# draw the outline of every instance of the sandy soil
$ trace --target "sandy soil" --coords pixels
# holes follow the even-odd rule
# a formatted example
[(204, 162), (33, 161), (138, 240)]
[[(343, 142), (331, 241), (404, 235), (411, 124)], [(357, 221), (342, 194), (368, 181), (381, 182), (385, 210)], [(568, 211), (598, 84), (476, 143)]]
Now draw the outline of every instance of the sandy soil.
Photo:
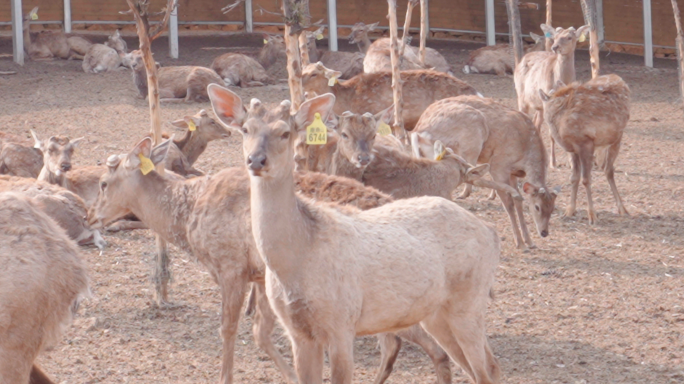
[[(524, 253), (515, 249), (508, 219), (499, 202), (488, 201), (483, 190), (458, 203), (496, 225), (503, 240), (503, 256), (488, 317), (488, 332), (494, 352), (499, 358), (506, 383), (684, 383), (684, 130), (674, 61), (656, 61), (656, 69), (644, 69), (640, 57), (617, 54), (602, 55), (602, 72), (622, 75), (633, 91), (632, 115), (617, 163), (616, 181), (631, 217), (617, 217), (613, 198), (601, 172), (594, 173), (594, 195), (600, 221), (595, 227), (587, 225), (585, 192), (580, 188), (578, 216), (571, 218), (560, 217), (568, 201), (570, 169), (566, 166), (550, 172), (551, 185), (564, 186), (551, 223), (551, 235), (544, 239), (534, 236), (538, 248)], [(220, 371), (219, 292), (207, 273), (191, 256), (172, 249), (174, 281), (170, 293), (176, 309), (158, 309), (153, 303), (153, 288), (149, 278), (154, 249), (153, 237), (147, 230), (105, 236), (110, 245), (101, 257), (96, 249), (82, 249), (90, 269), (93, 297), (85, 302), (61, 343), (38, 359), (47, 371), (62, 383), (216, 383)], [(87, 139), (76, 153), (75, 165), (92, 165), (105, 160), (108, 155), (125, 151), (150, 129), (147, 102), (138, 99), (128, 71), (97, 75), (83, 74), (79, 61), (30, 62), (18, 69), (11, 62), (11, 39), (0, 40), (0, 70), (17, 70), (17, 75), (0, 77), (0, 130), (28, 136), (29, 127), (43, 137), (59, 133)], [(157, 59), (164, 65), (191, 64), (208, 66), (214, 57), (231, 49), (257, 49), (262, 37), (181, 37), (181, 60), (168, 59), (165, 39), (154, 44)], [(283, 382), (282, 377), (252, 339), (250, 318), (241, 323), (235, 358), (235, 382)], [(484, 75), (464, 75), (459, 72), (474, 44), (433, 41), (461, 77), (485, 95), (516, 106), (513, 79)], [(429, 383), (435, 380), (431, 363), (420, 349), (406, 343), (390, 379), (390, 383)], [(241, 164), (240, 138), (235, 136), (225, 141), (212, 143), (196, 165), (209, 173)], [(380, 357), (374, 338), (357, 339), (355, 382), (371, 383)], [(256, 97), (269, 104), (289, 97), (283, 85), (236, 91), (246, 100)], [(209, 103), (164, 105), (161, 113), (165, 122), (211, 107)], [(585, 80), (590, 77), (587, 52), (579, 52), (577, 59), (578, 77)], [(279, 332), (275, 337), (282, 352), (291, 357), (288, 340)], [(468, 383), (458, 367), (454, 367), (454, 383)], [(129, 38), (129, 47), (138, 46)]]

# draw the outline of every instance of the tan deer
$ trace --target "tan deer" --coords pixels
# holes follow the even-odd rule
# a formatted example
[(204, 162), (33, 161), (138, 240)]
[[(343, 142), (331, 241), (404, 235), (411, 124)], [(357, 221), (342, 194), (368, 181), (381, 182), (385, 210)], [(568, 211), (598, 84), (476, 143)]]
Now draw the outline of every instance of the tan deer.
[(340, 78), (345, 79), (349, 79), (364, 72), (363, 61), (365, 56), (365, 52), (346, 52), (340, 51), (318, 50), (316, 47), (316, 41), (323, 36), (323, 31), (326, 26), (322, 26), (314, 31), (305, 31), (309, 44), (309, 58), (312, 63), (319, 61), (326, 67), (341, 73)]
[(593, 205), (591, 189), (591, 173), (593, 165), (594, 151), (600, 148), (606, 148), (605, 158), (601, 165), (604, 171), (617, 205), (619, 215), (628, 215), (616, 186), (614, 178), (614, 163), (619, 153), (623, 132), (629, 120), (630, 112), (630, 88), (619, 76), (612, 74), (595, 78), (583, 84), (576, 83), (566, 86), (560, 82), (556, 90), (547, 95), (543, 90), (539, 90), (540, 97), (544, 104), (544, 115), (552, 136), (559, 145), (571, 155), (572, 165), (571, 182), (572, 186), (571, 201), (565, 212), (565, 216), (574, 216), (576, 209), (576, 202), (580, 179), (586, 190), (588, 205), (587, 213), (590, 224), (596, 224), (597, 218)]
[(77, 247), (57, 224), (31, 202), (28, 198), (12, 192), (0, 193), (0, 264), (4, 270), (0, 278), (0, 383), (16, 383), (51, 382), (34, 363), (40, 352), (59, 341), (63, 330), (70, 321), (81, 297), (88, 292), (88, 280), (85, 266), (80, 258)]
[(90, 47), (85, 55), (82, 67), (85, 73), (100, 73), (120, 69), (123, 63), (122, 58), (127, 52), (127, 45), (121, 36), (119, 30), (116, 30), (113, 35), (109, 36), (107, 41), (103, 44), (94, 44)]
[[(575, 62), (574, 58), (577, 41), (589, 30), (589, 25), (583, 26), (576, 30), (572, 27), (567, 29), (559, 28), (554, 29), (546, 24), (541, 24), (541, 30), (553, 40), (552, 51), (533, 52), (526, 54), (515, 69), (514, 78), (518, 101), (519, 110), (531, 117), (539, 131), (544, 121), (543, 106), (538, 90), (549, 92), (559, 80), (566, 84), (570, 84), (576, 80)], [(554, 140), (551, 136), (551, 166), (556, 167)]]
[(273, 82), (259, 62), (249, 56), (238, 53), (225, 53), (218, 57), (211, 63), (211, 67), (223, 80), (228, 86), (253, 87), (266, 85)]
[[(172, 67), (163, 67), (158, 69), (158, 77), (160, 97), (160, 101), (165, 102), (199, 102), (208, 100), (206, 92), (206, 88), (208, 84), (216, 84), (225, 85), (223, 80), (213, 69), (197, 66), (174, 66)], [(148, 93), (146, 69), (144, 65), (141, 52), (138, 50), (133, 50), (125, 56), (126, 63), (130, 65), (133, 72), (133, 80), (139, 92), (139, 97), (143, 99), (146, 98)]]
[[(546, 185), (547, 157), (541, 137), (529, 118), (520, 112), (511, 109), (490, 99), (470, 96), (462, 96), (438, 101), (427, 108), (411, 136), (414, 157), (434, 157), (433, 143), (439, 140), (459, 154), (470, 164), (489, 164), (489, 172), (495, 182), (508, 185), (517, 191), (517, 178), (526, 178), (523, 188), (527, 198), (527, 203), (540, 237), (546, 237), (549, 233), (549, 223), (559, 189), (550, 190)], [(513, 198), (511, 194), (498, 192), (499, 196), (509, 216), (517, 247), (534, 246), (525, 223), (522, 202)]]
[(39, 7), (35, 7), (23, 17), (23, 25), (24, 48), (30, 59), (35, 61), (44, 60), (51, 60), (55, 58), (66, 59), (73, 59), (71, 58), (83, 59), (82, 54), (78, 52), (83, 50), (84, 44), (89, 42), (82, 37), (76, 36), (72, 37), (72, 46), (70, 46), (67, 36), (61, 31), (42, 31), (36, 34), (32, 37), (30, 30), (31, 21), (38, 18), (37, 12)]
[[(485, 74), (492, 73), (500, 76), (504, 76), (509, 73), (513, 73), (515, 66), (515, 62), (512, 47), (508, 44), (498, 44), (493, 46), (488, 46), (472, 51), (466, 64), (463, 68), (463, 72), (467, 74)], [(545, 50), (545, 37), (530, 32), (530, 36), (535, 43), (525, 48), (525, 53), (541, 51)]]
[(38, 149), (31, 146), (29, 141), (22, 137), (10, 134), (4, 132), (0, 132), (0, 174), (7, 175), (33, 178), (37, 178), (43, 166), (43, 153)]
[[(303, 70), (302, 83), (305, 91), (320, 94), (331, 93), (335, 95), (336, 101), (334, 112), (339, 115), (346, 111), (376, 114), (393, 104), (392, 88), (391, 87), (392, 77), (390, 72), (360, 74), (348, 80), (338, 80), (342, 73), (327, 68), (321, 63), (307, 65)], [(404, 124), (407, 130), (413, 129), (423, 111), (433, 102), (448, 97), (463, 95), (474, 95), (478, 94), (474, 88), (468, 84), (447, 74), (430, 70), (402, 71), (403, 91), (406, 95), (411, 95), (411, 99), (404, 104), (403, 113)]]
[[(327, 98), (320, 97), (305, 102), (293, 118), (287, 115), (248, 119), (242, 126), (244, 155), (250, 174), (252, 232), (260, 255), (266, 265), (267, 292), (270, 304), (287, 330), (292, 343), (297, 377), (301, 383), (321, 382), (324, 352), (327, 347), (331, 364), (331, 382), (351, 384), (353, 371), (353, 341), (355, 336), (393, 331), (420, 323), (477, 384), (499, 382), (500, 369), (486, 339), (484, 317), (500, 253), (496, 231), (459, 206), (442, 198), (428, 197), (400, 200), (369, 211), (342, 210), (305, 200), (295, 195), (293, 148), (294, 128), (312, 123), (315, 113), (327, 114), (335, 105)], [(219, 117), (229, 120), (236, 118), (230, 96)], [(218, 95), (214, 93), (219, 87), (209, 86), (212, 103)]]

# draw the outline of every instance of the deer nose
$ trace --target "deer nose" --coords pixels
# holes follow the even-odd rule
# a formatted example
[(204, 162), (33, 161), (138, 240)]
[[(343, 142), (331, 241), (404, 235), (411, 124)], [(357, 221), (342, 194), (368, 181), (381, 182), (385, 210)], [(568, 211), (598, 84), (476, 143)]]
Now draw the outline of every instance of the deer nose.
[(547, 237), (548, 235), (548, 231), (546, 230), (542, 230), (540, 234), (542, 238), (543, 237)]
[(553, 45), (552, 47), (552, 51), (555, 53), (557, 53), (559, 48), (557, 45)]
[(359, 163), (361, 166), (365, 166), (369, 164), (370, 162), (370, 156), (367, 154), (360, 154), (359, 156), (358, 154), (358, 159)]
[(72, 167), (70, 163), (62, 163), (60, 166), (61, 170), (65, 172), (69, 171), (71, 168)]
[(265, 154), (255, 154), (257, 155), (252, 155), (248, 156), (247, 163), (248, 167), (253, 170), (260, 170), (264, 168), (266, 164), (267, 160), (267, 158)]

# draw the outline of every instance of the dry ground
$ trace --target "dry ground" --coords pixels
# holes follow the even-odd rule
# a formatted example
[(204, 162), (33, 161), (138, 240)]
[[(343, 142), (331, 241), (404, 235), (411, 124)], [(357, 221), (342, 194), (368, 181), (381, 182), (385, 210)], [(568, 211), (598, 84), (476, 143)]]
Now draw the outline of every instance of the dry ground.
[[(632, 115), (617, 164), (616, 180), (631, 216), (619, 217), (603, 174), (594, 172), (594, 191), (600, 222), (594, 227), (587, 225), (584, 193), (581, 188), (578, 217), (562, 219), (561, 214), (568, 201), (569, 167), (550, 172), (551, 185), (563, 185), (548, 238), (533, 237), (539, 248), (525, 253), (515, 250), (508, 220), (499, 203), (488, 201), (482, 190), (460, 204), (496, 225), (504, 242), (495, 296), (488, 315), (488, 334), (503, 371), (505, 383), (684, 383), (684, 134), (674, 61), (656, 61), (656, 69), (644, 69), (640, 57), (612, 54), (601, 58), (604, 73), (615, 72), (626, 80), (633, 92)], [(95, 249), (82, 249), (92, 280), (93, 298), (86, 301), (60, 344), (40, 357), (40, 363), (61, 383), (217, 383), (220, 366), (219, 292), (207, 273), (190, 256), (173, 249), (173, 283), (170, 296), (179, 307), (160, 310), (153, 305), (153, 291), (149, 276), (154, 248), (153, 236), (146, 230), (107, 236), (110, 245), (101, 257)], [(76, 156), (75, 165), (92, 165), (129, 148), (149, 129), (147, 102), (138, 99), (128, 71), (97, 75), (84, 74), (78, 61), (30, 62), (18, 69), (11, 63), (11, 40), (0, 38), (0, 70), (18, 70), (18, 75), (0, 77), (0, 130), (27, 135), (30, 127), (43, 136), (62, 134), (87, 137)], [(234, 47), (258, 47), (262, 37), (182, 37), (180, 61), (168, 60), (165, 39), (155, 43), (156, 58), (164, 65), (183, 64), (209, 65), (214, 57)], [(284, 382), (269, 359), (254, 346), (249, 318), (241, 323), (235, 365), (236, 382)], [(485, 75), (461, 75), (460, 70), (473, 43), (434, 42), (454, 67), (456, 73), (483, 93), (515, 107), (515, 94), (512, 79)], [(394, 383), (432, 383), (435, 379), (431, 364), (422, 351), (412, 345), (404, 347), (389, 382)], [(197, 165), (211, 174), (227, 166), (241, 166), (240, 138), (236, 136), (226, 141), (212, 143)], [(371, 383), (380, 355), (373, 338), (362, 338), (357, 343), (355, 382)], [(289, 97), (282, 85), (236, 91), (247, 100), (255, 96), (269, 104)], [(163, 105), (162, 115), (165, 122), (210, 106), (206, 104)], [(583, 51), (577, 55), (578, 78), (586, 80), (590, 75), (587, 55)], [(280, 333), (276, 336), (282, 351), (290, 357), (287, 339)], [(468, 382), (458, 368), (454, 368), (456, 383)], [(138, 46), (131, 38), (128, 46)]]

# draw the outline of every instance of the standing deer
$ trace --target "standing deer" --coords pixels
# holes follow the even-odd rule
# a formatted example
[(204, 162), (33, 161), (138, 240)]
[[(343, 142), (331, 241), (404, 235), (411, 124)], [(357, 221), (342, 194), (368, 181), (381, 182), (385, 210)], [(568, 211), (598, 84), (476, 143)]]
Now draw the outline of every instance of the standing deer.
[[(300, 383), (321, 382), (325, 348), (329, 351), (332, 383), (352, 383), (353, 365), (353, 340), (354, 336), (395, 331), (418, 323), (439, 342), (477, 384), (499, 382), (500, 369), (485, 336), (484, 317), (500, 254), (498, 236), (494, 229), (457, 205), (442, 198), (428, 197), (400, 200), (369, 211), (343, 210), (302, 199), (295, 194), (293, 142), (297, 127), (305, 126), (313, 121), (315, 113), (326, 115), (333, 109), (334, 101), (322, 96), (303, 103), (294, 117), (284, 114), (249, 118), (241, 124), (245, 159), (250, 174), (252, 231), (259, 254), (266, 265), (266, 285), (269, 302), (285, 327), (292, 342), (297, 377)], [(216, 113), (225, 123), (236, 123), (243, 111), (235, 104), (235, 96), (216, 86), (209, 86), (209, 94), (215, 108), (219, 103), (222, 113)]]
[(593, 206), (591, 187), (591, 173), (593, 165), (594, 151), (605, 146), (605, 158), (601, 163), (617, 205), (619, 215), (628, 215), (614, 181), (614, 163), (619, 153), (623, 132), (629, 120), (630, 112), (630, 90), (626, 83), (619, 76), (612, 74), (595, 78), (583, 84), (576, 83), (566, 86), (560, 82), (556, 90), (547, 95), (543, 90), (539, 90), (540, 97), (544, 104), (544, 115), (552, 136), (559, 145), (572, 156), (572, 191), (570, 205), (566, 208), (565, 216), (571, 216), (575, 214), (580, 175), (587, 194), (588, 206), (587, 212), (590, 224), (594, 224), (598, 221)]
[(40, 210), (27, 198), (12, 192), (0, 193), (0, 263), (2, 270), (0, 277), (0, 383), (7, 384), (46, 383), (52, 383), (34, 363), (39, 353), (59, 340), (65, 325), (69, 323), (81, 296), (88, 292), (88, 282), (85, 266), (74, 243), (56, 223)]
[[(567, 29), (559, 28), (555, 29), (543, 23), (541, 27), (547, 37), (553, 39), (552, 51), (533, 52), (526, 54), (515, 69), (514, 78), (518, 101), (519, 110), (531, 117), (539, 131), (544, 121), (543, 104), (539, 96), (539, 89), (548, 92), (560, 81), (566, 84), (570, 84), (576, 80), (575, 61), (574, 57), (577, 42), (583, 34), (589, 31), (589, 25), (585, 25), (576, 30), (572, 27)], [(556, 167), (554, 140), (551, 136), (551, 166)]]

